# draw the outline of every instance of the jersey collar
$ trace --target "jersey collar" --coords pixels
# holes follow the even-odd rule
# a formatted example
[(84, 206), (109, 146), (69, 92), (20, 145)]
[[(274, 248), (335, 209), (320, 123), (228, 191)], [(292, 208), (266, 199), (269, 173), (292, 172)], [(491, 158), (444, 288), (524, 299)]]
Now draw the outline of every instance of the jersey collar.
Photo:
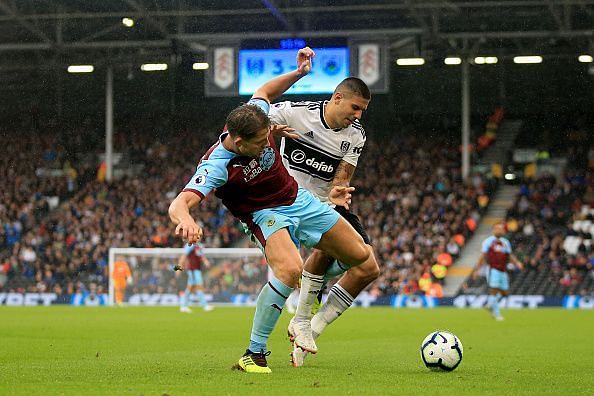
[(331, 130), (335, 132), (339, 132), (344, 128), (338, 128), (334, 129), (328, 126), (325, 119), (324, 112), (325, 108), (328, 103), (328, 101), (324, 101), (321, 103), (320, 110), (320, 118), (321, 122), (325, 128)]
[(237, 157), (241, 156), (239, 154), (229, 150), (224, 146), (223, 142), (225, 139), (229, 134), (229, 132), (228, 131), (224, 131), (219, 137), (220, 148), (230, 155), (232, 156), (230, 157)]

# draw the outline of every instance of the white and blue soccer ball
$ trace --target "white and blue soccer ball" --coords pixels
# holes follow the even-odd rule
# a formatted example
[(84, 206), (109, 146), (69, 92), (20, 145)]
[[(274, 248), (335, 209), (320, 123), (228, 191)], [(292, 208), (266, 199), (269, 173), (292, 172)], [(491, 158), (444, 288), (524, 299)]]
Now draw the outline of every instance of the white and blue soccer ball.
[(420, 351), (422, 359), (426, 367), (432, 370), (439, 371), (452, 371), (458, 367), (462, 360), (463, 356), (463, 346), (459, 339), (453, 334), (448, 331), (435, 331), (428, 335), (422, 342)]

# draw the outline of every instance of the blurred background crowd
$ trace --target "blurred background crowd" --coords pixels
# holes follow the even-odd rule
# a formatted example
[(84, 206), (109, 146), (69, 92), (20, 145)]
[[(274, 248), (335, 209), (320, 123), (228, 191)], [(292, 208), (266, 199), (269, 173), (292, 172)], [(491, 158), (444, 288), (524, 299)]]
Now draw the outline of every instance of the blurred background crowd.
[[(192, 175), (201, 156), (217, 139), (221, 125), (178, 120), (174, 122), (148, 114), (145, 118), (124, 120), (115, 132), (114, 147), (117, 154), (116, 180), (108, 184), (102, 162), (103, 142), (100, 133), (91, 133), (94, 124), (90, 120), (68, 125), (52, 119), (29, 121), (1, 131), (4, 143), (0, 148), (0, 173), (5, 186), (0, 193), (0, 291), (73, 293), (93, 287), (103, 291), (108, 287), (108, 251), (110, 247), (181, 247), (167, 215), (168, 205)], [(404, 124), (391, 134), (367, 130), (368, 141), (352, 182), (357, 189), (351, 209), (360, 217), (374, 244), (382, 270), (380, 276), (367, 290), (375, 296), (391, 294), (425, 294), (441, 297), (441, 284), (447, 272), (477, 228), (502, 180), (490, 172), (473, 173), (467, 183), (461, 181), (459, 138), (444, 128), (420, 129)], [(594, 202), (592, 165), (572, 139), (584, 130), (576, 127), (558, 131), (543, 148), (569, 160), (562, 175), (543, 174), (519, 177), (520, 191), (506, 215), (508, 235), (517, 255), (526, 265), (526, 270), (513, 276), (512, 289), (518, 292), (552, 295), (591, 294), (593, 289), (591, 208)], [(252, 259), (230, 259), (216, 262), (207, 272), (207, 287), (211, 293), (257, 293), (268, 270), (264, 262)], [(205, 228), (204, 246), (209, 247), (248, 247), (249, 243), (241, 227), (215, 197), (211, 196), (193, 212)], [(171, 272), (172, 260), (151, 264), (131, 258), (132, 273), (137, 267), (138, 275), (130, 289), (134, 292), (177, 292), (183, 288), (182, 279)], [(471, 276), (460, 291), (467, 293), (484, 291), (484, 280)], [(568, 143), (560, 146), (557, 137)], [(479, 139), (476, 145), (490, 144)]]

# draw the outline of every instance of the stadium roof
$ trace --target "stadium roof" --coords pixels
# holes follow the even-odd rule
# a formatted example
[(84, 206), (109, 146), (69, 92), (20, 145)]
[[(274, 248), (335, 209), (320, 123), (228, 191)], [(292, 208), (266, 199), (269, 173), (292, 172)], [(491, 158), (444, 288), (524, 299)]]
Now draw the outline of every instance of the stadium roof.
[[(422, 55), (427, 57), (454, 54), (495, 54), (501, 56), (523, 54), (566, 56), (594, 52), (594, 1), (575, 0), (549, 1), (522, 0), (476, 1), (351, 0), (339, 1), (304, 0), (300, 1), (266, 0), (217, 1), (213, 0), (106, 0), (98, 1), (76, 0), (0, 0), (0, 70), (18, 70), (41, 67), (48, 68), (65, 63), (109, 58), (130, 59), (164, 57), (183, 51), (201, 54), (210, 46), (227, 42), (238, 42), (246, 38), (261, 39), (293, 37), (307, 38), (322, 37), (378, 38), (387, 40), (394, 55)], [(122, 18), (132, 18), (136, 23), (130, 28), (123, 25)]]

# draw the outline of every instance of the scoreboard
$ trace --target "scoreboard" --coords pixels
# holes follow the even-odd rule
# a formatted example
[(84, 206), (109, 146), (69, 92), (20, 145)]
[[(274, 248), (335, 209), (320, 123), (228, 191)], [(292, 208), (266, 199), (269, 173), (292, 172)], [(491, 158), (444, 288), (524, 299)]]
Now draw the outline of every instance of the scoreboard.
[[(296, 49), (240, 49), (238, 63), (239, 95), (250, 95), (260, 86), (271, 79), (296, 68)], [(349, 76), (349, 49), (344, 47), (336, 48), (312, 48), (316, 54), (312, 62), (312, 69), (308, 75), (297, 82), (285, 94), (317, 94), (332, 93), (337, 84)]]
[(296, 68), (296, 58), (297, 50), (307, 45), (315, 51), (316, 55), (313, 59), (312, 70), (289, 89), (285, 94), (331, 94), (341, 81), (350, 76), (357, 76), (367, 83), (373, 93), (384, 93), (388, 91), (389, 73), (388, 53), (386, 44), (383, 40), (363, 39), (359, 40), (342, 38), (320, 38), (307, 40), (296, 38), (277, 40), (251, 40), (209, 47), (207, 61), (212, 66), (208, 69), (205, 84), (205, 96), (248, 96), (253, 94), (258, 87), (272, 79)]

